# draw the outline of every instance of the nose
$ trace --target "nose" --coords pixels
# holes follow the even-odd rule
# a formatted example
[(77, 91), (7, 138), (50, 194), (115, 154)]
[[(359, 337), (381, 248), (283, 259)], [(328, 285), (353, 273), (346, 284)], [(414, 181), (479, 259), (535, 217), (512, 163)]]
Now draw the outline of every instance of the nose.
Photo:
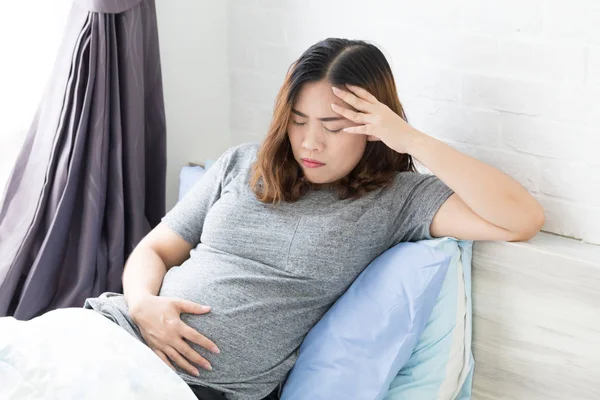
[(302, 147), (310, 152), (320, 152), (323, 150), (324, 146), (323, 133), (319, 129), (314, 127), (312, 128), (309, 127), (309, 129), (307, 129), (302, 142)]

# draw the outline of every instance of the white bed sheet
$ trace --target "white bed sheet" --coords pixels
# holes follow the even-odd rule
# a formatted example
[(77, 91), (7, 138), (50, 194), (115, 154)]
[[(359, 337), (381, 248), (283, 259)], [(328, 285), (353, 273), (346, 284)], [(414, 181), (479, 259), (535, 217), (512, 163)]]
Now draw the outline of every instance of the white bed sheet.
[(26, 322), (9, 317), (0, 318), (0, 400), (69, 399), (142, 399), (146, 400), (163, 399), (196, 400), (195, 396), (186, 383), (145, 345), (108, 319), (92, 310), (80, 308), (66, 308), (52, 311)]

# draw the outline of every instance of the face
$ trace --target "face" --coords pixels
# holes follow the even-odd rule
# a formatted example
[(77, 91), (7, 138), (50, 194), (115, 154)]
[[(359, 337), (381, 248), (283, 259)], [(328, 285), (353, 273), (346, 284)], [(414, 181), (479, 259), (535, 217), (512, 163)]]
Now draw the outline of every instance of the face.
[(341, 131), (344, 128), (358, 125), (336, 113), (331, 109), (330, 103), (334, 103), (349, 109), (354, 109), (335, 95), (332, 91), (330, 82), (325, 81), (305, 83), (298, 94), (293, 107), (291, 119), (288, 125), (288, 134), (295, 159), (301, 167), (307, 179), (312, 183), (326, 185), (334, 182), (346, 176), (359, 162), (364, 152), (367, 140), (365, 135), (352, 134)]

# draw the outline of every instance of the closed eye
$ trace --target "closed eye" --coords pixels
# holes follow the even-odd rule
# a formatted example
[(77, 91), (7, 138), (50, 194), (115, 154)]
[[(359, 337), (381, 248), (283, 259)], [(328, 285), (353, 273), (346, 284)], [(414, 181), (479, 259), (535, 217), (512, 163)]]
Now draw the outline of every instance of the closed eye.
[[(294, 120), (292, 120), (292, 123), (297, 126), (302, 126), (306, 124), (307, 123), (300, 123)], [(337, 130), (330, 130), (326, 128), (324, 129), (332, 133), (336, 133), (340, 132), (343, 128), (341, 128)]]

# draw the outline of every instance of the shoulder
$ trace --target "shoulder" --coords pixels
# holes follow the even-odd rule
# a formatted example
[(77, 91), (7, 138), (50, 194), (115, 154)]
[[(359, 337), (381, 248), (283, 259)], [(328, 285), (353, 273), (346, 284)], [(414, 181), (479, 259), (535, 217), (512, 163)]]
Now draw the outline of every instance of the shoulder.
[(402, 202), (414, 199), (420, 199), (423, 203), (427, 203), (441, 197), (447, 198), (453, 191), (434, 174), (415, 172), (398, 172), (393, 180), (392, 186), (389, 191), (395, 202), (401, 201)]
[(404, 191), (418, 186), (429, 181), (433, 181), (438, 179), (435, 175), (422, 173), (418, 172), (409, 171), (397, 172), (392, 181), (392, 187), (393, 191)]
[(255, 160), (258, 151), (259, 145), (258, 143), (244, 143), (229, 148), (221, 154), (215, 164), (218, 164), (220, 168), (227, 170), (232, 170), (247, 167)]
[(231, 147), (225, 151), (221, 157), (224, 158), (227, 164), (235, 166), (247, 166), (255, 160), (257, 155), (260, 144), (258, 143), (244, 143)]
[(257, 143), (245, 143), (231, 147), (224, 152), (215, 163), (215, 165), (221, 174), (224, 180), (224, 184), (228, 182), (236, 176), (249, 171), (251, 166), (256, 159), (257, 153), (260, 145)]
[(243, 143), (229, 148), (226, 152), (227, 153), (231, 154), (232, 157), (241, 158), (255, 158), (257, 154), (260, 144), (252, 142), (246, 142), (248, 143)]

